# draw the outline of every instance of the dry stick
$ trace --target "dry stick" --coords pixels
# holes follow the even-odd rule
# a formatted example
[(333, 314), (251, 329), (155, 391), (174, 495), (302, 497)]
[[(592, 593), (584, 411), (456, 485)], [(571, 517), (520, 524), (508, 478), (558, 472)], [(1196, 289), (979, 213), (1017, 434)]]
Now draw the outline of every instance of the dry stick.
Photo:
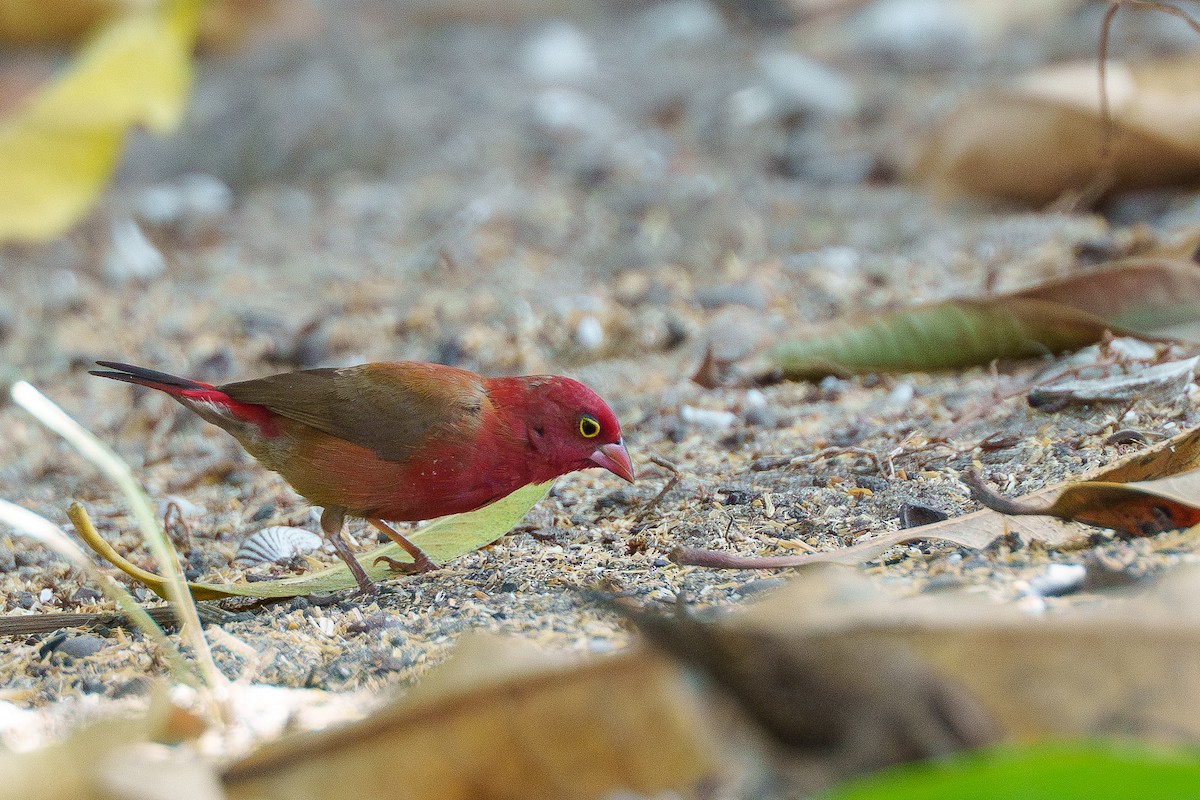
[(777, 569), (803, 566), (812, 562), (809, 555), (791, 556), (741, 556), (727, 553), (696, 548), (686, 548), (680, 547), (673, 549), (669, 555), (671, 561), (680, 565), (705, 567), (716, 569)]
[[(130, 618), (122, 614), (106, 613), (41, 613), (16, 616), (10, 615), (0, 616), (0, 637), (17, 637), (48, 633), (67, 628), (94, 628), (98, 627), (134, 629), (138, 627)], [(174, 610), (170, 605), (145, 609), (149, 618), (161, 628), (172, 628), (178, 625)]]
[(989, 509), (1002, 514), (1015, 516), (1028, 515), (1040, 515), (1045, 513), (1045, 508), (1041, 508), (1015, 501), (991, 489), (974, 469), (966, 469), (959, 475), (960, 479), (969, 489), (973, 498), (982, 505)]
[(1200, 24), (1178, 7), (1152, 0), (1114, 0), (1109, 6), (1103, 19), (1098, 46), (1099, 109), (1103, 126), (1099, 164), (1095, 173), (1088, 184), (1076, 191), (1068, 192), (1049, 206), (1050, 210), (1070, 211), (1075, 209), (1092, 207), (1115, 182), (1114, 156), (1114, 145), (1118, 131), (1118, 125), (1112, 113), (1107, 87), (1107, 58), (1112, 22), (1118, 10), (1125, 5), (1141, 9), (1156, 10), (1182, 19), (1199, 34)]

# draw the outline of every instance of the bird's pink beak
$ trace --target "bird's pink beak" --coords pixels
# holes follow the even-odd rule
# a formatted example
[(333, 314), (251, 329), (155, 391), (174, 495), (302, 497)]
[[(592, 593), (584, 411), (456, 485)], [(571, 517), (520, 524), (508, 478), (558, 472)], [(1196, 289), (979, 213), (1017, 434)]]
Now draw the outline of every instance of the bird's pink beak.
[(622, 440), (621, 442), (604, 444), (597, 448), (590, 457), (590, 461), (631, 483), (634, 483), (634, 473), (630, 458)]

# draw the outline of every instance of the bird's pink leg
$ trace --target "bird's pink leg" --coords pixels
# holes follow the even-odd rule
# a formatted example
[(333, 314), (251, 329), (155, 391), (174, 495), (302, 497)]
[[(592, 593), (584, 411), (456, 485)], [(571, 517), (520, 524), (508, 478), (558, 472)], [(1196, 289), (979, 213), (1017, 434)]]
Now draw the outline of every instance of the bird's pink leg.
[(338, 555), (345, 563), (354, 577), (358, 585), (359, 592), (365, 595), (374, 595), (378, 591), (376, 586), (352, 552), (342, 535), (345, 514), (344, 509), (327, 507), (323, 511), (321, 517), (321, 527), (326, 537), (334, 547)]

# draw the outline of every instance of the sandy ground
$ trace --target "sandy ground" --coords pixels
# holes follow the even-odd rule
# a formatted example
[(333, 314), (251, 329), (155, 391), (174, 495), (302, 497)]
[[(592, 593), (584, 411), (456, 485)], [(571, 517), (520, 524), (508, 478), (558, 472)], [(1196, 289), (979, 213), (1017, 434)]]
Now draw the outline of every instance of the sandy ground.
[[(1200, 422), (1187, 395), (1165, 404), (1034, 411), (1022, 390), (1042, 364), (919, 375), (708, 390), (689, 381), (707, 348), (748, 365), (764, 345), (845, 313), (1032, 282), (1079, 266), (1078, 252), (1120, 248), (1127, 233), (1101, 216), (1051, 214), (940, 202), (893, 179), (923, 132), (959, 93), (1049, 60), (1090, 55), (1095, 8), (1074, 11), (1033, 32), (975, 37), (973, 47), (954, 47), (971, 20), (926, 21), (916, 37), (885, 37), (873, 17), (857, 14), (794, 29), (750, 25), (701, 2), (649, 7), (566, 10), (564, 19), (454, 20), (416, 25), (370, 4), (321, 7), (307, 37), (268, 41), (241, 55), (203, 61), (191, 120), (174, 140), (134, 140), (116, 189), (75, 233), (53, 244), (0, 251), (0, 349), (8, 370), (33, 382), (123, 455), (157, 503), (178, 502), (187, 525), (178, 542), (190, 576), (209, 581), (238, 579), (232, 556), (245, 537), (271, 524), (318, 527), (305, 503), (228, 438), (163, 397), (85, 375), (95, 358), (122, 360), (216, 382), (297, 368), (396, 359), (438, 360), (494, 374), (553, 372), (581, 377), (608, 399), (620, 416), (640, 479), (632, 488), (598, 471), (564, 477), (515, 533), (432, 574), (385, 582), (377, 599), (348, 598), (322, 605), (302, 598), (241, 612), (221, 627), (250, 648), (216, 647), (223, 670), (274, 684), (342, 690), (403, 686), (441, 660), (464, 630), (511, 631), (568, 649), (606, 651), (626, 645), (632, 635), (616, 620), (579, 599), (577, 587), (607, 585), (646, 600), (669, 600), (682, 588), (701, 605), (734, 604), (776, 585), (779, 575), (680, 568), (666, 557), (679, 544), (761, 555), (836, 548), (897, 527), (901, 505), (914, 502), (954, 515), (975, 508), (958, 474), (976, 459), (1007, 494), (1026, 492), (1128, 453), (1137, 443), (1105, 441), (1115, 429), (1136, 428), (1152, 442)], [(0, 644), (0, 697), (26, 707), (141, 695), (161, 668), (147, 643), (122, 630), (12, 638)], [(940, 544), (899, 548), (864, 569), (914, 590), (958, 585), (1012, 603), (1047, 564), (1100, 557), (1139, 576), (1193, 556), (1174, 545), (1099, 537), (1081, 552), (1002, 547), (976, 554)], [(135, 562), (150, 564), (115, 489), (18, 408), (0, 407), (0, 495), (63, 523), (71, 500), (85, 502), (104, 534)], [(34, 544), (0, 537), (0, 596), (9, 615), (107, 608), (65, 563)], [(1199, 218), (1194, 194), (1125, 198), (1112, 212), (1136, 217), (1160, 237)], [(148, 242), (114, 245), (114, 229), (135, 219)], [(829, 447), (858, 449), (774, 468), (771, 457), (816, 454)], [(1185, 46), (1165, 27), (1143, 49)], [(677, 464), (679, 481), (650, 507), (672, 474), (650, 457)], [(819, 56), (827, 68), (787, 61), (794, 52)], [(375, 536), (355, 522), (359, 547)]]

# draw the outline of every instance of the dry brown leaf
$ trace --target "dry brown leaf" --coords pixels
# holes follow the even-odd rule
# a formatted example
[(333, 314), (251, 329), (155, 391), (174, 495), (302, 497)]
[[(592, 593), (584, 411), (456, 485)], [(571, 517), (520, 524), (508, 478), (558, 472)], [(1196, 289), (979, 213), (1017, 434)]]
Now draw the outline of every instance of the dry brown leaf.
[(1127, 536), (1146, 536), (1200, 525), (1200, 470), (1194, 470), (1183, 474), (1157, 480), (1131, 483), (1092, 481), (1073, 483), (1061, 488), (1051, 502), (1018, 502), (997, 494), (973, 474), (963, 476), (979, 502), (996, 512), (1011, 516), (1048, 516), (1114, 530)]
[(1012, 606), (998, 606), (976, 595), (923, 595), (905, 598), (895, 590), (886, 591), (851, 572), (807, 574), (725, 624), (743, 633), (748, 629), (817, 650), (831, 643), (909, 647), (951, 679), (965, 686), (1004, 728), (1008, 739), (1025, 740), (1044, 737), (1131, 736), (1165, 742), (1194, 742), (1200, 735), (1200, 611), (1193, 600), (1200, 589), (1200, 571), (1179, 570), (1142, 597), (1097, 599), (1085, 606), (1062, 608), (1043, 616), (1032, 616)]
[[(1008, 88), (990, 90), (965, 100), (930, 136), (909, 176), (941, 193), (987, 195), (1040, 206), (1071, 192), (1091, 186), (1105, 165), (1101, 162), (1106, 126), (1100, 113), (1097, 64), (1092, 61), (1040, 70)], [(1108, 85), (1111, 106), (1117, 129), (1113, 142), (1108, 189), (1128, 189), (1184, 184), (1200, 179), (1200, 56), (1192, 56), (1135, 66), (1110, 64)]]
[(352, 800), (363, 797), (416, 798), (564, 798), (599, 798), (621, 790), (651, 794), (696, 783), (713, 769), (695, 701), (673, 666), (643, 651), (580, 662), (551, 656), (524, 642), (483, 638), (461, 641), (451, 662), (432, 673), (406, 697), (359, 722), (336, 729), (287, 737), (230, 766), (224, 777), (229, 799)]
[(1071, 405), (1090, 405), (1100, 403), (1131, 403), (1142, 399), (1158, 403), (1169, 402), (1181, 395), (1194, 378), (1198, 357), (1154, 364), (1142, 361), (1108, 363), (1078, 370), (1073, 377), (1058, 377), (1031, 390), (1028, 397), (1029, 405), (1042, 410), (1056, 410)]

